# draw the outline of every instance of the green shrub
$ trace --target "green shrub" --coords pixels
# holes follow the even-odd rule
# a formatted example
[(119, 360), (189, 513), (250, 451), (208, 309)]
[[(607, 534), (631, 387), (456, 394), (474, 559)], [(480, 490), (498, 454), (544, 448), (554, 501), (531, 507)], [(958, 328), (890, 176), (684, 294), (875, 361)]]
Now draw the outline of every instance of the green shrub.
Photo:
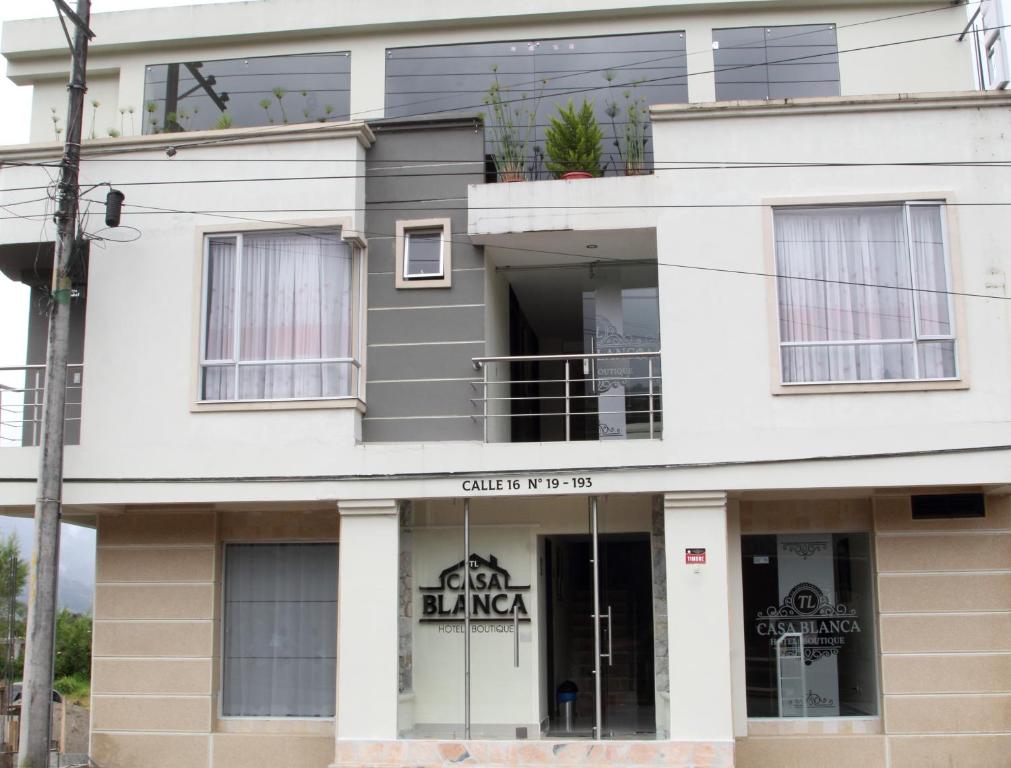
[(60, 610), (57, 616), (54, 668), (54, 677), (59, 678), (75, 676), (86, 680), (90, 679), (91, 654), (92, 620), (89, 615), (75, 614), (64, 608)]
[(548, 157), (547, 168), (557, 176), (573, 171), (584, 171), (596, 176), (601, 176), (601, 142), (603, 137), (590, 102), (584, 98), (581, 108), (577, 112), (571, 99), (565, 108), (559, 107), (559, 116), (551, 118), (551, 124), (546, 130), (546, 150)]
[(85, 676), (77, 675), (69, 675), (56, 678), (53, 687), (63, 696), (65, 700), (80, 706), (87, 706), (90, 698), (90, 682)]

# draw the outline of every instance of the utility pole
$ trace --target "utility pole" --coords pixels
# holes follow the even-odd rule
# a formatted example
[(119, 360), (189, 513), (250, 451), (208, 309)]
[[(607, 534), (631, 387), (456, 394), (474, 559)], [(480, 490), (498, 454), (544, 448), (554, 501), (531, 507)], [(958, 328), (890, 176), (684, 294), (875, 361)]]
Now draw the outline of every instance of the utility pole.
[(89, 30), (90, 0), (78, 0), (75, 14), (63, 0), (54, 0), (58, 8), (74, 25), (71, 74), (68, 90), (67, 130), (58, 189), (57, 235), (49, 319), (39, 471), (35, 512), (34, 550), (29, 569), (29, 592), (24, 671), (22, 687), (18, 768), (49, 768), (52, 690), (54, 665), (56, 600), (63, 476), (64, 434), (71, 291), (70, 267), (77, 252), (78, 182), (88, 40), (95, 35)]

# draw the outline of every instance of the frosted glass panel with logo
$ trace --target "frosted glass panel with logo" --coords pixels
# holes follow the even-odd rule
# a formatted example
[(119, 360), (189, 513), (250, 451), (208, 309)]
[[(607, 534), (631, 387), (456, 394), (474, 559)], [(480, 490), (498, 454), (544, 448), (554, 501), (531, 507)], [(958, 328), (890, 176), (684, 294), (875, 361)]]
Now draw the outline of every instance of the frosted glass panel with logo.
[(878, 714), (876, 652), (869, 534), (863, 533), (801, 533), (742, 537), (748, 717), (816, 717), (871, 716)]
[(473, 504), (465, 527), (462, 502), (436, 505), (415, 505), (404, 525), (401, 538), (407, 543), (401, 557), (401, 667), (404, 672), (401, 682), (400, 735), (408, 738), (477, 739), (526, 739), (540, 736), (540, 717), (537, 698), (536, 607), (534, 594), (535, 550), (534, 528), (493, 522), (479, 503)]

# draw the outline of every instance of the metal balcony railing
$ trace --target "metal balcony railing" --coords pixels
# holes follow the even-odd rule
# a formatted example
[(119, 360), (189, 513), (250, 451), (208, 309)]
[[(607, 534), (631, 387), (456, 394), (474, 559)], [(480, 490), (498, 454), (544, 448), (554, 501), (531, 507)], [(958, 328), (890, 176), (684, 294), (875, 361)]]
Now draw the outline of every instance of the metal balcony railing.
[[(45, 364), (16, 366), (0, 366), (0, 447), (30, 447), (40, 445), (44, 396)], [(65, 411), (65, 444), (78, 444), (80, 439), (81, 395), (83, 380), (83, 364), (72, 364), (67, 366), (67, 397)]]
[(472, 358), (474, 368), (482, 373), (482, 380), (473, 382), (475, 389), (480, 388), (480, 396), (470, 399), (481, 411), (485, 442), (560, 441), (660, 438), (662, 431), (662, 407), (660, 352), (609, 352), (589, 354), (488, 357)]

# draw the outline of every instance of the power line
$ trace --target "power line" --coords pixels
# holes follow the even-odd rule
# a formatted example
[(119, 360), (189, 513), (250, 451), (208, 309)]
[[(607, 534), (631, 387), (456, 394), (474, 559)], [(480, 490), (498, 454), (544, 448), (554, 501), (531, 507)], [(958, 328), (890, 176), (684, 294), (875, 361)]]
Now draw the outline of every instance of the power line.
[[(702, 70), (681, 75), (654, 78), (638, 81), (640, 85), (721, 72), (768, 66), (769, 63), (780, 64), (810, 60), (814, 58), (823, 58), (827, 55), (861, 52), (921, 42), (926, 42), (960, 36), (962, 31), (887, 42), (834, 51), (830, 54), (818, 54), (781, 59), (771, 62), (754, 63), (716, 69)], [(252, 132), (237, 136), (229, 136), (197, 142), (188, 142), (183, 146), (187, 149), (208, 146), (216, 146), (270, 135), (270, 131), (275, 125), (261, 133)], [(584, 94), (610, 88), (610, 83), (605, 85), (571, 89), (558, 94), (563, 95)], [(458, 113), (468, 108), (467, 106), (458, 106), (450, 109), (436, 110), (425, 114), (426, 117), (442, 114)], [(130, 151), (151, 151), (175, 145), (169, 139), (163, 147), (153, 147), (131, 148)], [(124, 151), (111, 148), (88, 153), (93, 156)], [(349, 118), (356, 115), (363, 115), (374, 112), (381, 112), (385, 108), (376, 108), (349, 114)], [(946, 6), (942, 8), (930, 9), (909, 14), (913, 15), (949, 9), (954, 6)], [(504, 99), (503, 104), (523, 102), (529, 99), (520, 97), (512, 99)], [(991, 31), (1008, 28), (1011, 24), (987, 28), (981, 31)], [(866, 20), (863, 24), (874, 23), (899, 17), (888, 17), (878, 20)], [(619, 67), (608, 67), (587, 72), (601, 72)], [(330, 118), (322, 122), (344, 122)], [(469, 105), (477, 110), (484, 105)]]
[[(875, 168), (879, 167), (972, 168), (1011, 168), (1011, 160), (968, 160), (958, 161), (946, 160), (942, 161), (888, 161), (848, 162), (842, 161), (812, 162), (794, 161), (673, 161), (668, 164), (654, 164), (654, 174), (675, 171), (725, 170), (756, 170), (822, 168)], [(394, 171), (407, 171), (425, 166), (420, 164), (369, 168), (365, 174), (331, 174), (304, 176), (239, 177), (172, 179), (157, 181), (119, 181), (113, 182), (116, 187), (170, 186), (175, 185), (239, 183), (256, 182), (317, 181), (389, 178), (382, 172)], [(483, 160), (437, 161), (448, 166), (481, 165), (482, 171), (455, 171), (443, 170), (412, 173), (398, 172), (395, 178), (416, 178), (466, 176), (484, 176), (483, 168), (485, 164)], [(0, 189), (0, 193), (5, 193), (42, 190), (50, 187), (35, 185)], [(316, 163), (325, 161), (292, 158), (291, 162)], [(232, 162), (219, 160), (209, 162)]]
[[(503, 210), (502, 206), (433, 206), (432, 203), (466, 201), (461, 197), (447, 198), (423, 198), (379, 201), (366, 207), (286, 208), (184, 210), (130, 203), (124, 203), (124, 207), (135, 208), (134, 215), (182, 214), (195, 215), (269, 214), (278, 213), (330, 213), (425, 211), (461, 211)], [(604, 212), (612, 210), (634, 210), (651, 209), (674, 210), (741, 209), (759, 209), (785, 207), (769, 203), (672, 203), (666, 204), (572, 205), (510, 205), (506, 210), (598, 210)], [(972, 202), (938, 200), (939, 204), (949, 207), (1000, 207), (1011, 206), (1011, 201)], [(424, 207), (410, 208), (399, 206), (426, 203)], [(387, 208), (382, 205), (397, 206)]]
[[(601, 73), (609, 70), (624, 69), (680, 58), (686, 60), (690, 56), (712, 54), (712, 47), (689, 52), (678, 53), (650, 59), (641, 60), (611, 67), (583, 70), (564, 77)], [(942, 11), (951, 10), (953, 4), (949, 4), (938, 7), (835, 26), (836, 30), (878, 23)], [(349, 118), (356, 116), (365, 116), (377, 112), (385, 112), (385, 107), (378, 107), (373, 109), (361, 110), (349, 114)], [(541, 80), (532, 80), (509, 85), (511, 89), (538, 85)], [(415, 101), (400, 106), (413, 106), (439, 100), (434, 98)], [(779, 39), (787, 39), (811, 34), (811, 32), (799, 32), (794, 35), (787, 35)], [(975, 2), (966, 2), (965, 6), (980, 4), (984, 0), (975, 0)], [(611, 88), (610, 84), (600, 88)], [(706, 74), (703, 72), (690, 74)]]
[[(920, 293), (1007, 301), (1011, 301), (1010, 297), (969, 292), (899, 286), (858, 281), (850, 281), (794, 275), (783, 275), (760, 271), (663, 261), (657, 259), (657, 266), (675, 269), (777, 279), (782, 279), (857, 287), (878, 288), (914, 293)], [(626, 264), (622, 259), (546, 249), (506, 246), (494, 246), (501, 249), (515, 252), (583, 259), (588, 266), (595, 263)], [(167, 208), (156, 208), (159, 212), (176, 214), (203, 215), (254, 223), (275, 224), (284, 229), (306, 229), (307, 226), (247, 216), (238, 216), (206, 211), (191, 211)], [(365, 230), (363, 234), (370, 239), (394, 239), (396, 235)], [(474, 245), (469, 237), (451, 236), (449, 242), (465, 245)], [(143, 206), (150, 209), (154, 206)]]

